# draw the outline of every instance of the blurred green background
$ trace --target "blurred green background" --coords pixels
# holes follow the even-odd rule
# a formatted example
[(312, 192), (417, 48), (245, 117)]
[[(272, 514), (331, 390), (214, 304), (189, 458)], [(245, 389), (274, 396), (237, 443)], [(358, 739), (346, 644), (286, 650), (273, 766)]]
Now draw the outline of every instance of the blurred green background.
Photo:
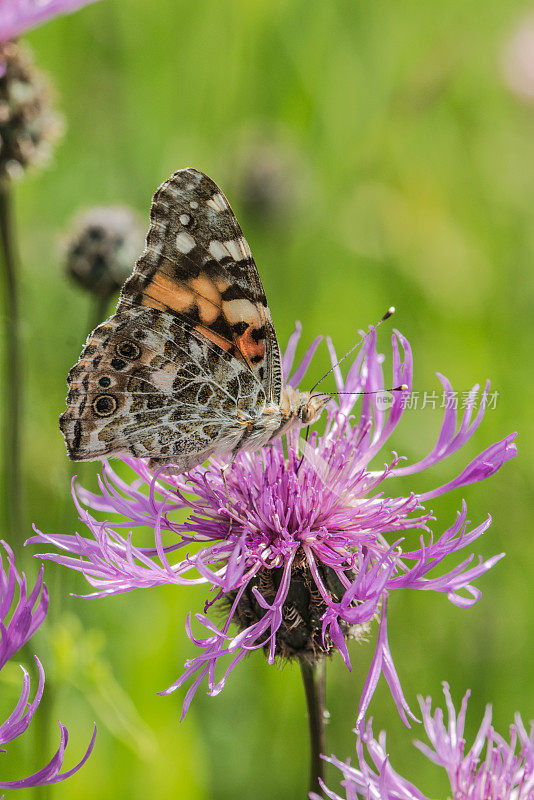
[[(503, 59), (510, 58), (511, 38), (532, 7), (517, 0), (481, 5), (474, 0), (387, 2), (383, 0), (233, 0), (187, 3), (182, 0), (104, 0), (71, 16), (55, 20), (25, 37), (54, 83), (69, 127), (49, 170), (27, 176), (15, 189), (21, 252), (26, 388), (24, 451), (27, 520), (48, 531), (73, 531), (76, 525), (68, 486), (70, 470), (56, 418), (64, 407), (65, 377), (88, 331), (89, 300), (65, 278), (58, 244), (74, 211), (96, 204), (129, 202), (147, 219), (152, 192), (176, 169), (190, 164), (208, 173), (223, 187), (240, 219), (260, 269), (282, 344), (300, 318), (306, 343), (319, 333), (331, 333), (340, 352), (352, 346), (358, 329), (377, 320), (391, 303), (399, 309), (394, 324), (410, 339), (415, 355), (415, 391), (439, 389), (434, 371), (444, 372), (460, 393), (490, 376), (500, 396), (473, 440), (456, 456), (400, 488), (424, 491), (458, 473), (475, 454), (514, 429), (520, 431), (520, 455), (492, 479), (433, 502), (438, 533), (450, 524), (465, 495), (475, 524), (491, 512), (495, 522), (476, 548), (485, 557), (506, 550), (507, 558), (478, 583), (484, 594), (479, 604), (465, 612), (432, 593), (394, 592), (389, 605), (390, 645), (407, 698), (414, 707), (419, 692), (440, 700), (440, 681), (450, 681), (456, 701), (471, 686), (468, 730), (478, 727), (486, 701), (493, 701), (495, 727), (505, 735), (515, 711), (534, 718), (534, 634), (532, 509), (534, 230), (534, 104), (512, 92), (504, 77)], [(46, 665), (48, 701), (30, 733), (3, 758), (5, 779), (40, 766), (56, 747), (58, 716), (71, 731), (66, 763), (69, 767), (87, 745), (93, 720), (99, 725), (94, 754), (78, 776), (41, 794), (48, 798), (264, 799), (306, 797), (308, 751), (305, 710), (298, 668), (269, 667), (257, 652), (236, 670), (217, 699), (200, 690), (184, 722), (179, 722), (182, 692), (166, 698), (155, 695), (175, 679), (194, 650), (183, 631), (187, 611), (202, 609), (202, 589), (156, 589), (105, 600), (70, 599), (68, 591), (85, 592), (86, 584), (49, 564), (45, 570), (52, 595), (50, 617), (33, 644)], [(354, 753), (355, 711), (377, 631), (367, 647), (352, 645), (353, 674), (335, 657), (328, 669), (329, 749), (343, 759)], [(446, 783), (410, 743), (423, 732), (404, 730), (382, 680), (372, 706), (376, 730), (387, 726), (392, 764), (430, 796), (446, 797)], [(390, 446), (413, 461), (428, 453), (440, 427), (440, 411), (408, 411)], [(19, 674), (12, 665), (2, 675), (3, 712), (18, 694)], [(309, 379), (325, 370), (328, 356), (322, 346)], [(94, 484), (97, 464), (78, 470), (86, 485)], [(384, 325), (378, 341), (389, 359), (389, 332)], [(270, 180), (274, 206), (256, 190)]]

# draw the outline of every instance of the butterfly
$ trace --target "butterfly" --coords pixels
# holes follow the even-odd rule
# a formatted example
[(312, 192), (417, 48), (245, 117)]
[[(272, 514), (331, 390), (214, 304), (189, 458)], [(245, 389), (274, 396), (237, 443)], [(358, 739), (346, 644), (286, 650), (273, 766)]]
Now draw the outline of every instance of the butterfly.
[(283, 385), (280, 351), (265, 294), (250, 248), (228, 202), (217, 185), (203, 173), (191, 168), (179, 170), (160, 186), (153, 198), (145, 249), (122, 289), (115, 314), (97, 327), (89, 336), (78, 363), (69, 371), (67, 407), (59, 422), (71, 460), (87, 461), (116, 456), (148, 458), (151, 469), (173, 464), (173, 472), (182, 473), (202, 463), (209, 457), (260, 448), (297, 425), (309, 425), (320, 413), (327, 399)]

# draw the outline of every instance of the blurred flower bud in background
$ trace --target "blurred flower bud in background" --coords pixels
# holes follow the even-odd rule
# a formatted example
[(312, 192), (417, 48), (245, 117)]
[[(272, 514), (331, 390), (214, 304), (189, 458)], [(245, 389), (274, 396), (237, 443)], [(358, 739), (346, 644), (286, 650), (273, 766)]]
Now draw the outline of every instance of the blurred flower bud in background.
[(124, 206), (98, 206), (81, 213), (75, 219), (65, 244), (65, 267), (68, 275), (87, 291), (101, 298), (108, 298), (120, 288), (133, 269), (135, 262), (143, 250), (145, 227), (136, 211)]
[(53, 109), (52, 101), (53, 96), (45, 77), (34, 67), (31, 55), (27, 48), (15, 41), (0, 42), (0, 176), (2, 180), (20, 177), (29, 166), (41, 166), (49, 160), (54, 142), (59, 138), (63, 129), (62, 117)]

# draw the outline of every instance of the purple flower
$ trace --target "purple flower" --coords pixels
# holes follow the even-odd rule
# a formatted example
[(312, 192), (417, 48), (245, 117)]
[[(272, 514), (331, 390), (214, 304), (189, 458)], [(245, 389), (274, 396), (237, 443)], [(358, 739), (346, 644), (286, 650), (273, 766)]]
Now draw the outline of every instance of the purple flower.
[(2, 0), (0, 7), (0, 42), (16, 37), (28, 30), (46, 22), (50, 18), (72, 12), (95, 0)]
[[(15, 566), (13, 554), (8, 545), (2, 541), (7, 554), (7, 574), (0, 556), (0, 670), (14, 653), (28, 641), (45, 619), (48, 605), (48, 595), (43, 580), (43, 569), (41, 568), (36, 584), (28, 597), (25, 575), (18, 572)], [(0, 726), (0, 746), (12, 741), (26, 731), (41, 700), (44, 688), (45, 676), (41, 662), (35, 656), (39, 677), (38, 687), (33, 700), (29, 701), (31, 688), (29, 673), (22, 666), (23, 676), (23, 684), (19, 699), (10, 715)], [(65, 780), (79, 770), (91, 753), (95, 741), (96, 727), (84, 757), (75, 767), (61, 774), (65, 749), (68, 741), (68, 730), (60, 723), (60, 744), (56, 753), (46, 766), (32, 775), (18, 781), (0, 782), (0, 789), (26, 788), (40, 786)], [(7, 622), (17, 589), (18, 601)]]
[[(314, 660), (339, 649), (350, 670), (347, 638), (364, 638), (374, 617), (380, 617), (378, 641), (361, 699), (358, 718), (361, 723), (381, 673), (385, 676), (402, 719), (408, 726), (408, 708), (392, 660), (387, 638), (387, 599), (390, 591), (407, 588), (445, 593), (452, 603), (466, 609), (481, 597), (473, 582), (501, 558), (502, 554), (484, 561), (468, 554), (461, 563), (441, 575), (428, 576), (449, 555), (470, 547), (489, 526), (490, 518), (471, 528), (464, 502), (452, 525), (436, 535), (428, 528), (432, 516), (422, 503), (451, 489), (462, 487), (492, 474), (516, 452), (512, 434), (477, 457), (453, 480), (430, 491), (403, 496), (387, 490), (392, 479), (424, 470), (459, 449), (473, 434), (483, 418), (489, 386), (482, 393), (479, 412), (474, 414), (477, 387), (473, 388), (460, 422), (453, 403), (447, 403), (439, 437), (433, 451), (419, 463), (402, 466), (396, 453), (382, 468), (371, 469), (369, 463), (383, 448), (402, 416), (412, 383), (412, 358), (409, 344), (398, 331), (393, 336), (393, 386), (408, 385), (408, 390), (385, 396), (382, 363), (374, 332), (368, 335), (344, 381), (338, 366), (334, 370), (340, 400), (328, 402), (325, 432), (312, 434), (301, 461), (297, 431), (259, 452), (240, 453), (232, 464), (216, 458), (184, 475), (152, 474), (143, 460), (124, 459), (136, 476), (130, 484), (105, 463), (97, 494), (72, 486), (80, 521), (88, 528), (89, 535), (50, 535), (39, 532), (29, 541), (52, 544), (60, 551), (41, 556), (83, 573), (93, 589), (92, 598), (165, 584), (185, 585), (206, 584), (211, 592), (202, 613), (195, 613), (196, 623), (206, 633), (196, 634), (190, 614), (185, 627), (198, 652), (166, 694), (191, 681), (184, 702), (184, 714), (201, 682), (206, 678), (210, 695), (218, 694), (233, 668), (252, 650), (263, 648), (271, 664), (276, 657)], [(124, 536), (120, 531), (133, 526), (154, 528), (154, 548), (134, 545), (132, 531)], [(316, 339), (287, 383), (294, 387), (302, 380), (320, 339)], [(301, 327), (291, 336), (284, 358), (284, 374), (290, 376)], [(218, 625), (206, 613), (214, 603), (226, 610), (223, 625)], [(176, 522), (174, 511), (191, 509), (186, 522)], [(422, 533), (408, 545), (406, 533), (416, 528)], [(441, 376), (446, 398), (453, 396), (450, 384)], [(105, 521), (98, 521), (90, 511), (102, 512)], [(332, 364), (338, 360), (329, 341)]]
[[(431, 699), (419, 698), (425, 729), (431, 746), (418, 742), (414, 743), (428, 758), (446, 771), (450, 782), (452, 800), (532, 800), (534, 796), (534, 730), (527, 734), (519, 713), (515, 717), (515, 723), (510, 726), (509, 742), (494, 731), (491, 721), (491, 705), (487, 706), (483, 720), (471, 749), (466, 750), (464, 728), (469, 691), (465, 694), (458, 715), (453, 705), (448, 685), (443, 683), (448, 715), (448, 724), (444, 722), (442, 709), (438, 709), (431, 715)], [(369, 800), (428, 800), (415, 786), (404, 779), (391, 767), (387, 753), (385, 733), (381, 733), (378, 740), (374, 739), (370, 721), (364, 734), (359, 736), (357, 742), (358, 767), (351, 767), (350, 761), (342, 762), (334, 756), (325, 759), (340, 769), (343, 775), (342, 784), (347, 800), (355, 800), (359, 797)], [(341, 800), (340, 796), (322, 785), (327, 797), (333, 800)], [(365, 748), (373, 765), (366, 762)], [(312, 793), (311, 800), (323, 800)]]
[[(7, 573), (4, 567), (3, 560), (0, 553), (0, 630), (1, 634), (0, 649), (0, 671), (13, 655), (26, 643), (40, 626), (46, 617), (48, 606), (48, 593), (43, 581), (43, 567), (40, 569), (36, 583), (28, 596), (25, 574), (20, 575), (16, 569), (12, 550), (2, 541), (7, 553)], [(18, 593), (18, 600), (9, 620), (6, 621), (13, 603), (16, 593)]]

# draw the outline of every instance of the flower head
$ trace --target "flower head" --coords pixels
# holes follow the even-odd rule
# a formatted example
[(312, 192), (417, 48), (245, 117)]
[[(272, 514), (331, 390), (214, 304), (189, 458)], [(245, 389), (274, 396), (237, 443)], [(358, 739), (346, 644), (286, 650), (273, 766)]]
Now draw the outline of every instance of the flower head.
[[(184, 475), (152, 474), (143, 460), (123, 459), (137, 476), (130, 485), (105, 463), (98, 494), (73, 487), (80, 520), (88, 528), (89, 536), (39, 534), (29, 541), (54, 544), (60, 552), (41, 555), (83, 573), (99, 597), (167, 583), (178, 585), (206, 584), (210, 590), (203, 613), (195, 614), (196, 622), (206, 633), (196, 634), (190, 614), (185, 629), (199, 651), (167, 693), (191, 681), (184, 703), (184, 713), (199, 685), (206, 678), (211, 696), (219, 693), (233, 668), (251, 651), (264, 648), (270, 663), (278, 656), (315, 660), (338, 649), (350, 669), (347, 639), (363, 637), (374, 617), (380, 617), (378, 642), (360, 702), (359, 719), (364, 715), (381, 673), (385, 676), (405, 724), (409, 713), (392, 660), (387, 637), (387, 596), (394, 590), (406, 588), (445, 593), (452, 603), (466, 608), (478, 600), (481, 592), (471, 584), (501, 557), (474, 562), (472, 553), (443, 575), (428, 576), (447, 556), (469, 547), (489, 527), (490, 517), (471, 528), (464, 502), (453, 523), (437, 536), (429, 530), (431, 514), (422, 503), (442, 493), (488, 476), (516, 453), (512, 435), (483, 452), (453, 480), (426, 493), (399, 494), (388, 489), (395, 476), (417, 473), (458, 450), (471, 437), (483, 418), (488, 388), (482, 393), (480, 410), (474, 415), (475, 386), (459, 425), (454, 404), (448, 404), (437, 443), (428, 457), (405, 467), (396, 453), (381, 469), (369, 465), (385, 444), (401, 418), (412, 383), (412, 358), (409, 344), (399, 332), (393, 336), (393, 386), (406, 384), (409, 389), (391, 396), (389, 411), (384, 409), (382, 357), (376, 351), (376, 334), (370, 333), (344, 381), (337, 366), (334, 370), (340, 400), (329, 402), (324, 433), (313, 433), (301, 459), (297, 430), (258, 452), (241, 453), (229, 464), (218, 457)], [(135, 526), (153, 526), (154, 547), (135, 546), (132, 532), (123, 537), (121, 530)], [(294, 387), (301, 381), (320, 340), (316, 340), (287, 382)], [(291, 337), (284, 359), (284, 374), (290, 376), (300, 329)], [(225, 609), (224, 622), (219, 626), (207, 613), (214, 604)], [(175, 510), (190, 509), (186, 522), (176, 522)], [(453, 393), (449, 382), (441, 377), (446, 397)], [(411, 530), (421, 530), (415, 542), (407, 543)], [(103, 512), (106, 521), (98, 521), (90, 511)], [(229, 662), (221, 675), (215, 673), (225, 660)], [(332, 364), (338, 360), (330, 342)]]
[(0, 181), (20, 177), (29, 166), (39, 166), (46, 162), (50, 156), (52, 145), (61, 133), (61, 118), (52, 108), (50, 90), (42, 74), (35, 68), (29, 50), (18, 43), (10, 41), (4, 42), (0, 41)]
[[(4, 667), (7, 661), (28, 641), (45, 619), (48, 606), (48, 596), (41, 567), (36, 584), (28, 595), (25, 574), (17, 572), (12, 551), (6, 543), (1, 542), (7, 553), (7, 571), (0, 556), (0, 670)], [(23, 683), (20, 697), (13, 710), (6, 720), (0, 724), (0, 747), (12, 741), (26, 731), (40, 703), (44, 689), (45, 675), (41, 662), (35, 657), (39, 676), (38, 687), (33, 700), (29, 701), (31, 690), (29, 672), (22, 667)], [(20, 780), (5, 782), (0, 782), (0, 789), (26, 788), (55, 783), (66, 779), (78, 771), (90, 755), (94, 744), (96, 728), (85, 754), (80, 762), (70, 770), (61, 773), (65, 750), (68, 740), (68, 731), (60, 721), (60, 744), (58, 750), (48, 764), (36, 773)], [(17, 592), (18, 599), (14, 608), (12, 608)]]
[(89, 292), (101, 297), (107, 297), (119, 290), (131, 271), (131, 264), (136, 260), (143, 248), (144, 242), (144, 228), (135, 212), (131, 208), (120, 206), (94, 207), (84, 212), (76, 218), (65, 246), (66, 270), (70, 277)]
[(42, 24), (51, 18), (72, 12), (95, 0), (2, 0), (0, 7), (0, 42), (16, 37), (28, 30)]
[[(491, 723), (492, 708), (488, 705), (473, 745), (467, 750), (464, 729), (469, 692), (464, 696), (458, 715), (454, 707), (448, 685), (443, 683), (449, 722), (444, 723), (443, 712), (439, 707), (432, 715), (430, 698), (419, 698), (423, 721), (430, 745), (419, 742), (414, 743), (432, 762), (445, 769), (450, 782), (452, 800), (534, 800), (534, 730), (527, 734), (519, 713), (515, 717), (515, 723), (510, 726), (509, 741), (496, 733)], [(358, 767), (352, 767), (349, 762), (341, 762), (335, 756), (325, 759), (340, 769), (347, 800), (355, 800), (359, 797), (369, 800), (428, 800), (415, 786), (404, 779), (391, 767), (387, 753), (385, 733), (381, 733), (377, 741), (373, 736), (372, 725), (369, 721), (365, 733), (358, 737), (357, 745)], [(334, 800), (341, 800), (339, 795), (324, 787), (326, 796)], [(366, 762), (365, 749), (372, 763), (372, 767)], [(321, 800), (316, 795), (311, 794), (312, 800)]]

